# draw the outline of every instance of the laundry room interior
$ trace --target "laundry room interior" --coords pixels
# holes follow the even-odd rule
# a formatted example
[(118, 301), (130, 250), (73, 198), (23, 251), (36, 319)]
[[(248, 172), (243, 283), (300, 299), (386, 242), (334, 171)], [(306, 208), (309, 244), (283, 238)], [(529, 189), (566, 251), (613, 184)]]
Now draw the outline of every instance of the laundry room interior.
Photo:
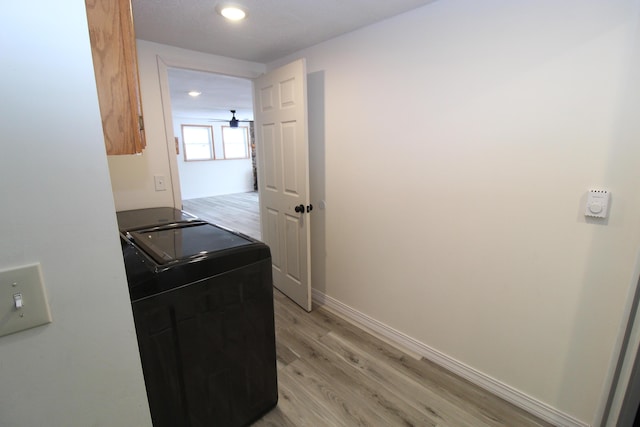
[[(246, 15), (241, 22), (228, 22), (221, 14), (222, 2), (61, 0), (35, 2), (4, 4), (0, 28), (2, 44), (4, 153), (0, 158), (4, 207), (0, 216), (0, 296), (5, 307), (0, 314), (0, 424), (4, 426), (168, 425), (187, 418), (192, 425), (223, 413), (230, 425), (431, 425), (632, 426), (640, 403), (638, 296), (640, 232), (640, 143), (640, 0), (499, 1), (433, 0), (316, 2), (237, 0)], [(249, 93), (179, 117), (172, 86), (187, 100), (206, 101), (210, 88), (191, 98), (182, 83), (196, 85), (196, 77), (172, 81), (172, 73), (214, 76), (243, 84)], [(164, 359), (152, 350), (178, 336), (186, 338)], [(219, 360), (199, 346), (203, 340), (230, 350)], [(163, 372), (173, 365), (176, 374), (150, 379), (147, 366)], [(185, 292), (184, 298), (165, 300), (175, 287)], [(214, 278), (201, 294), (190, 286)], [(172, 397), (153, 394), (162, 388), (177, 393)], [(252, 211), (245, 231), (241, 211)], [(234, 195), (249, 195), (251, 201), (234, 202)], [(203, 199), (231, 197), (216, 204)], [(104, 93), (115, 95), (107, 107)], [(154, 297), (166, 305), (150, 306)]]

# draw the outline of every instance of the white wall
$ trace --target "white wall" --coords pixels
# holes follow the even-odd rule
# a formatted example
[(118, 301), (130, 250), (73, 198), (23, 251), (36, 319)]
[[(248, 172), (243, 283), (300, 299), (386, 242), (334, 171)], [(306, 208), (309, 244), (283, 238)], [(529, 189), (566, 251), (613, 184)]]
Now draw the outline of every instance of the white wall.
[[(633, 275), (639, 243), (640, 195), (640, 148), (638, 70), (638, 0), (499, 1), (445, 0), (321, 44), (271, 64), (270, 68), (298, 57), (306, 57), (311, 91), (323, 99), (310, 98), (312, 201), (326, 200), (326, 210), (316, 212), (325, 229), (312, 229), (314, 288), (497, 380), (586, 423), (596, 422), (609, 386), (607, 382), (614, 359), (627, 295), (638, 279)], [(609, 220), (586, 220), (583, 215), (586, 190), (592, 188), (609, 189), (613, 196)]]
[(62, 427), (79, 426), (147, 426), (151, 425), (116, 225), (90, 50), (84, 0), (36, 1), (29, 2), (4, 2), (0, 16), (0, 33), (2, 81), (0, 85), (0, 124), (2, 143), (0, 161), (0, 270), (40, 262), (54, 323), (0, 338), (0, 424), (4, 427), (42, 426)]
[[(317, 209), (313, 224), (313, 287), (467, 365), (585, 422), (595, 422), (608, 388), (608, 374), (613, 363), (627, 295), (637, 279), (633, 274), (640, 237), (636, 219), (640, 216), (640, 204), (635, 183), (639, 182), (640, 132), (634, 116), (638, 110), (638, 0), (499, 1), (441, 0), (418, 10), (322, 44), (294, 55), (307, 57), (310, 85), (310, 146), (313, 201), (326, 200), (326, 210)], [(144, 155), (108, 159), (117, 209), (173, 203), (180, 190), (173, 176), (173, 194), (154, 194), (152, 175), (174, 173), (166, 142), (174, 139), (164, 128), (161, 91), (163, 76), (158, 54), (167, 65), (252, 77), (265, 67), (141, 41), (137, 42), (149, 149)], [(611, 219), (603, 222), (588, 221), (582, 216), (585, 192), (594, 186), (612, 191)]]
[[(137, 44), (139, 70), (147, 146), (141, 155), (129, 156), (109, 156), (109, 167), (116, 209), (121, 210), (160, 206), (180, 206), (181, 197), (177, 161), (174, 148), (174, 138), (170, 107), (166, 66), (198, 70), (248, 78), (254, 78), (264, 72), (265, 66), (261, 64), (210, 55), (145, 41), (138, 39)], [(167, 177), (167, 191), (155, 192), (153, 178), (155, 174)]]
[(180, 179), (181, 196), (183, 200), (254, 191), (253, 183), (254, 181), (252, 163), (251, 159), (214, 160), (210, 161), (185, 161), (183, 141), (181, 130), (182, 124), (212, 126), (214, 142), (216, 149), (216, 158), (221, 158), (224, 154), (222, 150), (222, 124), (203, 120), (174, 116), (173, 123), (174, 134), (179, 138), (180, 154), (176, 156)]

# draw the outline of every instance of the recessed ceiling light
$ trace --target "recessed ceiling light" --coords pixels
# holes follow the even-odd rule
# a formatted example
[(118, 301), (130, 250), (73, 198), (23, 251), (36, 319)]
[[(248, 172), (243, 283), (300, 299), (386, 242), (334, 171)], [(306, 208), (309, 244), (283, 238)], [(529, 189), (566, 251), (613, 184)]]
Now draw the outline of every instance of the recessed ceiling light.
[(197, 91), (192, 91), (188, 92), (189, 95), (193, 97), (197, 97), (201, 95), (201, 92)]
[(244, 19), (246, 15), (245, 11), (235, 6), (224, 6), (220, 8), (220, 14), (224, 17), (230, 20), (234, 21), (238, 21)]

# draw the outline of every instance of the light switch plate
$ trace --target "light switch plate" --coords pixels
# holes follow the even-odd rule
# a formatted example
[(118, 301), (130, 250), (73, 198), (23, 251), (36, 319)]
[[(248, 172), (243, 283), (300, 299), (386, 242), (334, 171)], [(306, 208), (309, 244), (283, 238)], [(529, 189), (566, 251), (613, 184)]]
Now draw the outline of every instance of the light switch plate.
[(44, 288), (39, 264), (34, 264), (7, 270), (0, 271), (0, 336), (3, 336), (52, 322), (51, 315)]

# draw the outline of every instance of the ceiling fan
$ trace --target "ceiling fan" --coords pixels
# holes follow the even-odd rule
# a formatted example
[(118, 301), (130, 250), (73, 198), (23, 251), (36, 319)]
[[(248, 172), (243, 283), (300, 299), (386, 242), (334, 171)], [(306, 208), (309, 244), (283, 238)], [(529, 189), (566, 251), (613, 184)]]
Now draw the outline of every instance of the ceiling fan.
[(232, 113), (232, 117), (230, 120), (220, 119), (212, 119), (208, 121), (215, 122), (227, 122), (229, 123), (229, 127), (233, 128), (237, 128), (240, 122), (251, 122), (251, 120), (240, 120), (235, 117), (236, 110), (228, 110)]

